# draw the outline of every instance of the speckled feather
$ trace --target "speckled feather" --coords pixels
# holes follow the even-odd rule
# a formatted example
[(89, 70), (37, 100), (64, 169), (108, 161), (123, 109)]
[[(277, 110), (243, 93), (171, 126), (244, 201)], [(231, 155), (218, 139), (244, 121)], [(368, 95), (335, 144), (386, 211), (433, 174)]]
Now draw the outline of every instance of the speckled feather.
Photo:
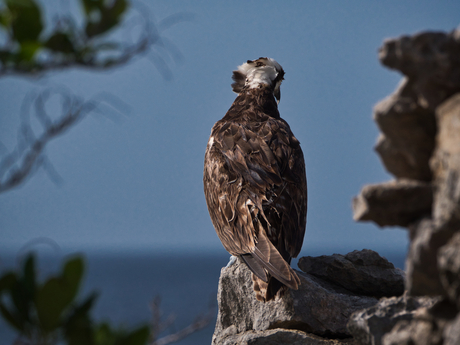
[(269, 85), (261, 84), (257, 87), (241, 86), (242, 79), (240, 71), (235, 71), (234, 78), (240, 92), (226, 115), (213, 126), (205, 155), (204, 178), (204, 190), (210, 216), (216, 231), (226, 250), (233, 255), (241, 257), (253, 272), (254, 288), (258, 299), (267, 301), (273, 298), (278, 291), (284, 291), (284, 285), (297, 290), (300, 281), (289, 265), (292, 257), (296, 257), (300, 251), (305, 233), (307, 205), (307, 188), (303, 154), (298, 141), (292, 133), (288, 124), (280, 117), (274, 95), (275, 82)]

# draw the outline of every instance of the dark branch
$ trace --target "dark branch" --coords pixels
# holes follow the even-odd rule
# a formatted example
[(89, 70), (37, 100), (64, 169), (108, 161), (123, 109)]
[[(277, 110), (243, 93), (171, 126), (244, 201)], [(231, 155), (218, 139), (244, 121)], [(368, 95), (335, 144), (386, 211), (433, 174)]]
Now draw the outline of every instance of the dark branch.
[[(136, 57), (145, 54), (152, 54), (151, 60), (165, 79), (170, 79), (172, 74), (168, 65), (163, 55), (172, 57), (175, 62), (181, 61), (182, 55), (176, 46), (162, 36), (163, 31), (180, 22), (190, 20), (193, 16), (187, 13), (178, 13), (163, 19), (160, 23), (158, 29), (154, 24), (147, 6), (137, 3), (143, 8), (133, 10), (138, 14), (135, 18), (135, 26), (141, 24), (141, 36), (133, 43), (119, 42), (112, 42), (105, 33), (98, 36), (88, 37), (85, 32), (84, 28), (78, 28), (74, 19), (68, 16), (58, 20), (50, 35), (71, 32), (72, 42), (72, 49), (68, 52), (57, 51), (48, 49), (45, 42), (41, 42), (42, 46), (38, 51), (43, 54), (36, 53), (34, 59), (26, 63), (20, 62), (0, 62), (0, 78), (7, 76), (39, 77), (49, 71), (73, 68), (79, 68), (96, 71), (104, 71), (126, 65)], [(8, 42), (0, 47), (0, 51), (10, 53), (12, 58), (15, 56), (17, 47), (9, 42), (14, 41), (14, 37), (9, 37)], [(134, 28), (124, 28), (125, 33)], [(153, 48), (159, 48), (155, 52)], [(118, 31), (122, 30), (120, 25)]]
[[(47, 72), (71, 68), (83, 68), (96, 71), (103, 71), (126, 65), (136, 57), (147, 54), (164, 79), (172, 79), (172, 72), (168, 63), (181, 61), (182, 55), (175, 45), (162, 36), (163, 31), (180, 22), (192, 19), (192, 14), (178, 13), (164, 19), (156, 26), (153, 22), (148, 7), (141, 3), (137, 3), (129, 18), (119, 22), (121, 14), (128, 15), (127, 7), (120, 13), (112, 11), (111, 7), (116, 2), (104, 2), (100, 9), (100, 19), (97, 24), (87, 16), (83, 21), (86, 25), (78, 26), (76, 20), (69, 15), (60, 16), (55, 22), (52, 29), (47, 36), (37, 34), (34, 42), (21, 40), (10, 27), (1, 27), (6, 38), (0, 48), (0, 77), (11, 76), (40, 77)], [(81, 120), (88, 113), (94, 110), (104, 113), (104, 109), (97, 109), (97, 105), (106, 104), (117, 110), (127, 106), (120, 106), (121, 100), (113, 102), (107, 94), (101, 94), (88, 101), (83, 101), (69, 93), (47, 90), (37, 95), (25, 97), (21, 112), (21, 122), (16, 149), (3, 155), (0, 160), (0, 193), (12, 189), (28, 179), (38, 168), (43, 167), (52, 181), (59, 183), (61, 178), (43, 153), (47, 144)], [(53, 121), (51, 116), (47, 113), (45, 104), (52, 94), (60, 94), (63, 99), (62, 114), (57, 121)], [(43, 128), (42, 135), (36, 136), (30, 124), (28, 112), (34, 102), (36, 119)], [(120, 37), (119, 33), (130, 34), (139, 24), (142, 30), (133, 44), (117, 39), (114, 44), (112, 39)], [(23, 56), (21, 51), (23, 43), (38, 46), (37, 51), (27, 58)], [(0, 8), (0, 15), (8, 8)], [(133, 25), (124, 25), (131, 19)], [(106, 26), (114, 20), (116, 24)], [(4, 151), (3, 146), (0, 142), (0, 149)], [(111, 33), (114, 29), (118, 34)], [(32, 28), (29, 34), (33, 34)], [(134, 42), (129, 38), (128, 42)]]
[(169, 315), (165, 321), (162, 321), (161, 314), (159, 307), (160, 301), (159, 297), (156, 297), (151, 305), (153, 317), (152, 324), (152, 333), (154, 337), (154, 341), (149, 345), (164, 345), (173, 343), (177, 342), (194, 333), (204, 328), (209, 325), (215, 314), (215, 305), (210, 305), (208, 310), (206, 314), (196, 317), (195, 321), (186, 327), (179, 331), (161, 338), (157, 339), (158, 334), (159, 334), (172, 324), (175, 318), (173, 315)]
[[(41, 167), (43, 168), (53, 182), (58, 184), (63, 181), (49, 160), (44, 153), (46, 147), (50, 141), (63, 134), (77, 123), (83, 119), (86, 115), (95, 110), (102, 104), (107, 104), (113, 109), (118, 110), (120, 106), (110, 101), (110, 97), (95, 97), (89, 100), (85, 101), (80, 98), (62, 91), (62, 89), (58, 91), (47, 89), (36, 96), (34, 104), (34, 112), (35, 116), (40, 122), (44, 129), (40, 135), (36, 136), (30, 124), (30, 110), (32, 103), (30, 100), (30, 96), (26, 96), (25, 100), (27, 111), (23, 107), (22, 121), (18, 138), (18, 143), (16, 148), (12, 152), (5, 155), (0, 162), (0, 193), (7, 191), (18, 186), (30, 177)], [(45, 104), (52, 94), (59, 94), (63, 99), (61, 112), (63, 113), (57, 120), (53, 121), (46, 113)], [(118, 104), (120, 105), (122, 101), (118, 100)]]

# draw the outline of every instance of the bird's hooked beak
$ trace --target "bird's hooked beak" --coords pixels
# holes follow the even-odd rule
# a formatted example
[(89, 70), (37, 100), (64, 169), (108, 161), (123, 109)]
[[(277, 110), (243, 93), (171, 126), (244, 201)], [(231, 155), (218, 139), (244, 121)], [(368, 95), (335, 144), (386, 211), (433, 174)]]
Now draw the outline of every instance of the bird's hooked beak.
[(277, 104), (279, 104), (280, 100), (280, 89), (279, 87), (274, 90), (274, 95), (277, 101)]

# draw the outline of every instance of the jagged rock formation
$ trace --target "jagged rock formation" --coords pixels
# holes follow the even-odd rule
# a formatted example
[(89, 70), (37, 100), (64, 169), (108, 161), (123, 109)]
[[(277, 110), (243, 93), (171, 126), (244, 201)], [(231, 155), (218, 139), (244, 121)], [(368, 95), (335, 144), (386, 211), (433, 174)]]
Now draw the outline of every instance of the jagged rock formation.
[(365, 249), (361, 251), (356, 250), (345, 255), (335, 254), (331, 256), (309, 257), (304, 257), (300, 258), (298, 265), (301, 270), (314, 276), (342, 287), (358, 295), (378, 297), (391, 296), (401, 296), (404, 292), (404, 272), (397, 268), (385, 258), (382, 257), (372, 250)]
[[(338, 255), (315, 257), (305, 257), (300, 260), (299, 267), (309, 273), (296, 271), (301, 281), (299, 290), (289, 290), (281, 297), (265, 303), (256, 300), (252, 287), (251, 273), (245, 264), (239, 261), (227, 268), (222, 268), (218, 290), (218, 301), (219, 311), (212, 344), (311, 344), (326, 345), (351, 343), (350, 334), (347, 328), (348, 319), (353, 312), (375, 305), (379, 299), (375, 298), (384, 295), (391, 296), (404, 293), (404, 273), (376, 253), (370, 250), (351, 252), (345, 256)], [(388, 279), (393, 283), (393, 287), (384, 284)], [(333, 274), (338, 270), (342, 271), (340, 275)]]
[(414, 318), (415, 313), (421, 314), (421, 311), (426, 312), (427, 308), (431, 307), (436, 303), (437, 299), (426, 297), (411, 297), (404, 295), (399, 297), (385, 298), (380, 299), (378, 303), (374, 306), (357, 312), (351, 316), (349, 324), (349, 331), (353, 334), (356, 344), (370, 344), (379, 345), (383, 344), (383, 337), (388, 333), (394, 329), (396, 324), (401, 324), (401, 321), (408, 322)]
[[(402, 72), (405, 76), (395, 93), (375, 106), (374, 117), (382, 133), (375, 148), (386, 168), (397, 180), (364, 187), (360, 195), (353, 200), (354, 219), (372, 221), (381, 226), (396, 225), (407, 227), (409, 231), (410, 247), (406, 262), (406, 280), (407, 296), (399, 298), (380, 301), (378, 305), (353, 315), (348, 328), (360, 344), (382, 344), (386, 345), (419, 344), (460, 344), (460, 85), (460, 29), (449, 33), (424, 33), (386, 41), (380, 51), (379, 58), (384, 65)], [(402, 308), (404, 319), (394, 318), (388, 310)]]

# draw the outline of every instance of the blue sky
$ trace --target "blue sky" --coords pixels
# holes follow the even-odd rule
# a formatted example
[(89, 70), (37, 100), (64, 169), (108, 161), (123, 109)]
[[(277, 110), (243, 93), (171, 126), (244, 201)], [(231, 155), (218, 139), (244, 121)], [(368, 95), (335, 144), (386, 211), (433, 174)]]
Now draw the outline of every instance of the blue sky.
[(180, 23), (164, 32), (164, 36), (177, 46), (184, 57), (180, 64), (171, 63), (173, 80), (164, 80), (148, 57), (139, 58), (129, 65), (111, 72), (95, 73), (79, 70), (54, 73), (38, 80), (11, 77), (0, 79), (0, 140), (11, 149), (15, 143), (21, 103), (26, 93), (51, 85), (64, 85), (78, 95), (88, 98), (102, 90), (121, 98), (131, 109), (128, 115), (118, 116), (115, 121), (98, 114), (91, 115), (69, 132), (49, 145), (47, 154), (65, 183), (57, 187), (41, 170), (20, 188), (0, 195), (0, 248), (17, 249), (34, 238), (47, 237), (64, 247), (82, 251), (97, 248), (176, 251), (174, 250), (224, 251), (214, 231), (206, 208), (202, 186), (202, 175), (204, 152), (212, 124), (224, 116), (236, 96), (230, 88), (232, 70), (245, 61), (263, 56), (275, 58), (287, 72), (281, 90), (280, 112), (300, 141), (305, 155), (309, 188), (308, 221), (302, 256), (313, 250), (326, 254), (368, 248), (382, 252), (405, 251), (407, 246), (407, 231), (399, 229), (380, 229), (371, 224), (357, 224), (352, 220), (351, 201), (364, 184), (390, 180), (373, 149), (379, 131), (372, 120), (372, 107), (396, 88), (402, 76), (381, 66), (377, 58), (377, 51), (384, 39), (426, 30), (450, 31), (460, 24), (460, 2), (456, 1), (346, 1), (157, 1), (148, 5), (157, 20), (181, 11), (194, 14), (194, 20)]

